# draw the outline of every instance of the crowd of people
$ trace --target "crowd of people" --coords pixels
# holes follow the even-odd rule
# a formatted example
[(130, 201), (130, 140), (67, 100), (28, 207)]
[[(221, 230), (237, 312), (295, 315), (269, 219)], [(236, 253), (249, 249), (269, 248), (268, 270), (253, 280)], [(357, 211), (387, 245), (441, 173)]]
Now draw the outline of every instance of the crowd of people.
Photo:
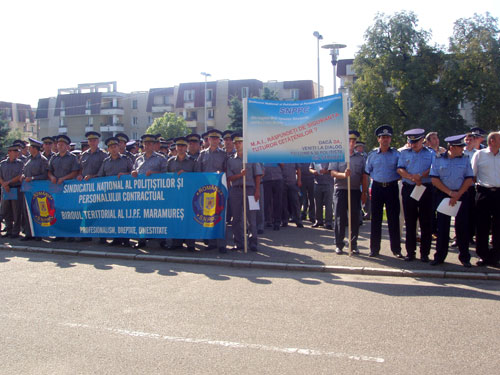
[[(247, 232), (250, 251), (258, 251), (258, 237), (266, 228), (278, 231), (293, 222), (297, 228), (303, 228), (306, 220), (314, 228), (321, 227), (334, 231), (336, 254), (344, 254), (346, 234), (350, 234), (352, 254), (359, 254), (358, 245), (359, 228), (365, 218), (371, 218), (369, 257), (376, 257), (380, 254), (384, 206), (388, 225), (391, 252), (398, 258), (414, 262), (419, 247), (420, 260), (435, 265), (444, 263), (449, 249), (451, 217), (454, 216), (456, 238), (452, 246), (458, 246), (459, 258), (464, 267), (471, 267), (470, 246), (474, 243), (478, 259), (477, 265), (498, 265), (500, 258), (500, 132), (491, 132), (483, 145), (486, 134), (481, 128), (474, 128), (466, 134), (452, 136), (445, 138), (447, 148), (441, 147), (437, 132), (426, 133), (422, 128), (405, 131), (408, 143), (398, 149), (391, 146), (393, 130), (388, 124), (377, 127), (375, 132), (379, 146), (367, 154), (356, 130), (349, 131), (349, 162), (319, 163), (243, 163), (243, 138), (242, 133), (212, 129), (201, 135), (195, 133), (173, 139), (163, 139), (160, 135), (146, 134), (139, 140), (130, 140), (126, 134), (120, 133), (105, 140), (106, 151), (100, 148), (101, 135), (96, 131), (87, 132), (79, 150), (67, 135), (16, 141), (8, 147), (8, 156), (0, 164), (0, 183), (2, 187), (1, 218), (5, 224), (3, 237), (18, 238), (23, 231), (22, 241), (42, 240), (31, 233), (25, 201), (19, 188), (23, 182), (47, 179), (57, 185), (73, 179), (84, 181), (98, 177), (130, 175), (134, 177), (159, 173), (177, 173), (208, 172), (227, 173), (229, 192), (226, 221), (231, 224), (235, 251), (242, 249), (245, 241), (244, 220), (248, 225)], [(195, 251), (195, 239), (168, 238), (159, 243), (166, 249), (180, 249), (185, 242), (188, 251)], [(227, 252), (226, 239), (204, 241), (209, 249), (217, 249), (222, 253)], [(260, 209), (247, 210), (245, 220), (242, 209), (244, 190), (248, 199), (254, 200)], [(101, 237), (100, 243), (130, 246), (129, 238), (115, 238), (111, 242)], [(437, 207), (444, 204), (459, 210), (452, 215)], [(134, 246), (140, 248), (147, 246), (147, 239), (141, 237)], [(430, 260), (432, 240), (436, 240), (436, 252)], [(404, 217), (405, 239), (401, 239), (403, 221)], [(53, 242), (73, 239), (53, 238)], [(91, 241), (91, 238), (81, 238), (76, 241)], [(405, 246), (406, 256), (402, 252), (402, 242)], [(349, 213), (351, 225), (348, 231)]]

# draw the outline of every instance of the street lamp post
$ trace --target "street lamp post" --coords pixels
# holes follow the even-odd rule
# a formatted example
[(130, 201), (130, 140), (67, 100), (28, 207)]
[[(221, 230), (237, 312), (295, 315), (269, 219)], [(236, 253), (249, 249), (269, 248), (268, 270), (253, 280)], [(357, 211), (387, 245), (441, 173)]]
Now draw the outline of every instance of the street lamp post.
[(320, 67), (319, 48), (319, 41), (323, 39), (323, 36), (317, 31), (316, 30), (313, 34), (313, 36), (317, 38), (317, 71), (318, 77), (317, 82), (318, 86), (317, 91), (317, 96), (319, 99), (320, 95)]
[(205, 78), (204, 89), (204, 131), (206, 134), (207, 130), (207, 102), (206, 98), (207, 96), (207, 77), (210, 77), (211, 75), (210, 73), (202, 72), (201, 71), (201, 76), (202, 74)]
[(331, 50), (330, 51), (330, 55), (332, 56), (332, 60), (331, 60), (333, 67), (333, 76), (334, 90), (333, 94), (337, 94), (336, 81), (336, 67), (338, 59), (339, 51), (339, 49), (347, 47), (346, 46), (346, 44), (333, 43), (326, 45), (322, 46), (322, 48)]

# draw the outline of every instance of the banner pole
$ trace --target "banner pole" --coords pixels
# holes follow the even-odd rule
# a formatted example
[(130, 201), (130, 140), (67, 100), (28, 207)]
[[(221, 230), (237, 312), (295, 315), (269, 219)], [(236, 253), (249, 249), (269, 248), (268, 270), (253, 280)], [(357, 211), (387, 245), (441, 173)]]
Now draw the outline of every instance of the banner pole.
[[(350, 176), (348, 176), (347, 181), (347, 185), (348, 195), (347, 200), (348, 198), (348, 240), (349, 252), (349, 256), (352, 256), (351, 229), (351, 188), (350, 190), (351, 185), (351, 181)], [(347, 164), (347, 168), (350, 168), (350, 160)]]
[[(246, 172), (243, 178), (243, 227), (244, 247), (244, 252), (246, 255), (247, 251), (247, 206), (246, 185)], [(243, 167), (246, 171), (246, 163), (243, 163)]]

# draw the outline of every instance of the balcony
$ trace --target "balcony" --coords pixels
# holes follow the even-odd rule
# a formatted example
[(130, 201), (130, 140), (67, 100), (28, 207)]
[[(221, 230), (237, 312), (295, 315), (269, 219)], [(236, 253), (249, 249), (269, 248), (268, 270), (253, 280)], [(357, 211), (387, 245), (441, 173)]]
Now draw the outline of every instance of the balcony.
[(109, 107), (107, 108), (101, 108), (100, 114), (103, 115), (107, 115), (111, 116), (115, 115), (122, 116), (124, 115), (124, 109), (120, 107)]
[(123, 132), (124, 130), (124, 125), (119, 123), (115, 123), (117, 124), (111, 124), (101, 125), (100, 127), (100, 131), (103, 132)]
[(60, 135), (61, 134), (67, 134), (67, 127), (59, 127), (58, 131)]
[(211, 118), (213, 119), (208, 118), (210, 119), (207, 119), (207, 127), (211, 127), (215, 128), (215, 119)]
[(190, 128), (196, 128), (197, 126), (197, 121), (195, 120), (186, 120), (186, 126)]
[(173, 112), (174, 110), (174, 105), (172, 104), (165, 104), (161, 105), (153, 105), (152, 108), (152, 112), (154, 113), (158, 113)]
[(86, 134), (87, 132), (94, 131), (93, 125), (91, 126), (86, 126), (85, 129)]

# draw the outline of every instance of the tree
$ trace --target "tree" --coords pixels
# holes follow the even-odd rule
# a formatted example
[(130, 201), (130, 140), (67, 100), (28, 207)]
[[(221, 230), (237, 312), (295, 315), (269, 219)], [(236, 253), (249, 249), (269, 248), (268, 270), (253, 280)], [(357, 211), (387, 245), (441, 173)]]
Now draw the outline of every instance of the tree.
[(263, 92), (262, 90), (261, 98), (267, 100), (272, 100), (276, 101), (280, 100), (278, 94), (278, 92), (267, 87), (264, 87)]
[(498, 20), (487, 13), (483, 16), (476, 14), (471, 18), (463, 18), (456, 21), (454, 25), (453, 35), (450, 39), (449, 51), (453, 59), (447, 78), (458, 90), (460, 99), (472, 103), (474, 119), (477, 125), (487, 130), (497, 130), (500, 124), (500, 46)]
[(243, 108), (241, 100), (237, 96), (233, 96), (230, 101), (230, 110), (228, 116), (230, 120), (228, 128), (232, 130), (241, 132), (243, 125)]
[(414, 12), (400, 12), (390, 16), (377, 14), (374, 24), (365, 33), (365, 41), (354, 61), (354, 69), (358, 78), (353, 86), (352, 93), (353, 107), (350, 113), (350, 125), (361, 132), (369, 147), (376, 145), (375, 129), (384, 123), (393, 126), (395, 143), (404, 144), (403, 131), (413, 128), (423, 128), (428, 131), (433, 130), (445, 135), (456, 134), (457, 129), (463, 129), (464, 125), (458, 110), (458, 98), (447, 96), (447, 88), (440, 79), (446, 60), (445, 54), (437, 48), (429, 45), (430, 33), (417, 28), (418, 20)]
[(8, 145), (9, 147), (15, 139), (21, 139), (22, 135), (21, 133), (20, 137), (18, 133), (14, 134), (14, 135), (18, 136), (18, 138), (13, 138), (9, 137), (9, 134), (10, 130), (8, 124), (8, 122), (2, 119), (3, 112), (0, 112), (0, 157), (3, 159), (7, 152)]
[(155, 119), (153, 123), (146, 131), (147, 134), (161, 134), (162, 137), (166, 139), (189, 135), (190, 131), (186, 124), (186, 122), (183, 117), (170, 112), (166, 112), (162, 117)]

